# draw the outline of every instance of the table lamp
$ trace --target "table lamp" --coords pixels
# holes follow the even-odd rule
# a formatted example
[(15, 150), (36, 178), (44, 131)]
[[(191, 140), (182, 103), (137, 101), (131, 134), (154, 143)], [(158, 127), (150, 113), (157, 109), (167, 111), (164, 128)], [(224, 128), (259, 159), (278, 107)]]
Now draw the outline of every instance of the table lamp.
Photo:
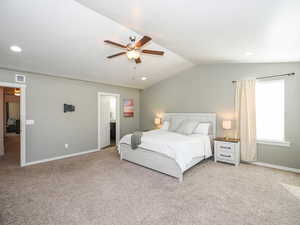
[[(230, 130), (232, 127), (232, 121), (230, 120), (223, 120), (222, 123), (222, 128), (225, 130)], [(225, 134), (224, 137), (225, 139), (229, 139)]]

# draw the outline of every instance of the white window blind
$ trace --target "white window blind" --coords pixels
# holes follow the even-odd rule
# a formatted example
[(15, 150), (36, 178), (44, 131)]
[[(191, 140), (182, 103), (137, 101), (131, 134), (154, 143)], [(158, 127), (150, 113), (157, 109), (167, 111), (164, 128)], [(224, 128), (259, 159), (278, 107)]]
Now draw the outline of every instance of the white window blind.
[(285, 141), (284, 126), (284, 80), (273, 80), (271, 81), (258, 81), (256, 85), (256, 118), (257, 140), (280, 142)]

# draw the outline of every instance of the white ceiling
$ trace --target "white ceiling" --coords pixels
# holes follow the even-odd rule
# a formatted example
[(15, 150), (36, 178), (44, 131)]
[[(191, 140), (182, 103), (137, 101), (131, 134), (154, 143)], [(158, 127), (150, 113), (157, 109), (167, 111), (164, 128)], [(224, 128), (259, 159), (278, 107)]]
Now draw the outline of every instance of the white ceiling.
[[(106, 1), (92, 0), (77, 0), (81, 3), (112, 19), (117, 22), (136, 31), (151, 34), (157, 43), (196, 63), (237, 62), (273, 62), (300, 61), (300, 0), (228, 0), (224, 1), (220, 0), (134, 0), (127, 1), (113, 0)], [(253, 55), (247, 55), (246, 52), (251, 52)]]
[[(0, 67), (12, 68), (16, 69), (57, 75), (61, 76), (125, 86), (140, 88), (144, 88), (197, 64), (205, 63), (234, 62), (277, 62), (300, 61), (300, 0), (228, 0), (224, 1), (216, 0), (133, 0), (129, 1), (111, 0), (107, 1), (91, 0), (28, 0), (24, 1), (16, 0), (0, 0)], [(136, 66), (136, 76), (134, 70), (135, 64), (127, 59), (125, 55), (112, 59), (105, 58), (122, 50), (102, 42), (107, 39), (126, 44), (130, 35), (135, 35), (139, 38), (144, 35), (152, 36), (153, 42), (147, 45), (147, 49), (162, 50), (166, 52), (165, 56), (142, 55), (143, 63)], [(12, 45), (19, 45), (23, 50), (21, 54), (13, 53), (8, 49)], [(148, 76), (148, 81), (140, 81), (140, 76)]]
[[(128, 60), (126, 55), (121, 56), (111, 59), (106, 59), (106, 56), (123, 51), (121, 49), (105, 44), (103, 41), (107, 39), (126, 44), (129, 42), (129, 35), (135, 35), (141, 38), (142, 33), (138, 34), (127, 28), (72, 0), (40, 0), (42, 1), (30, 0), (23, 1), (17, 0), (0, 0), (0, 25), (1, 29), (0, 42), (0, 67), (43, 73), (85, 80), (96, 81), (112, 84), (140, 88), (144, 88), (149, 86), (178, 72), (194, 65), (180, 56), (153, 42), (147, 45), (147, 49), (160, 50), (166, 51), (164, 56), (141, 55), (142, 63), (137, 65), (133, 62)], [(14, 53), (9, 50), (10, 45), (18, 45), (24, 50), (20, 53)], [(139, 78), (143, 76), (149, 77), (147, 81), (143, 81)], [(133, 68), (136, 66), (136, 74)]]

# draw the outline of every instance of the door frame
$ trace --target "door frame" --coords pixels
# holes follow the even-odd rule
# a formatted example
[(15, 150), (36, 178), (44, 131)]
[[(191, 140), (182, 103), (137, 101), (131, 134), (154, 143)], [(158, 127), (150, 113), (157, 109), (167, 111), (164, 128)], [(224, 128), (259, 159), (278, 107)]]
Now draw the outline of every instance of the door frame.
[(101, 115), (100, 117), (101, 109), (101, 96), (112, 96), (116, 97), (116, 145), (120, 144), (119, 143), (120, 137), (120, 94), (103, 92), (98, 92), (98, 129), (98, 149), (101, 150)]
[(0, 86), (3, 87), (16, 88), (20, 88), (21, 92), (20, 99), (20, 143), (20, 166), (22, 167), (26, 166), (26, 86), (25, 84), (21, 84), (5, 82), (0, 82)]

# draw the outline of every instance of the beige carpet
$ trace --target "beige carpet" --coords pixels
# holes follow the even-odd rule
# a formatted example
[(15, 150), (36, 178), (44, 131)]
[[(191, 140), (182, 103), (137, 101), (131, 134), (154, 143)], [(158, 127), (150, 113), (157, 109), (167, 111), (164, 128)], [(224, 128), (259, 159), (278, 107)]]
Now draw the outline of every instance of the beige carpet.
[(230, 225), (239, 224), (246, 225), (251, 224), (282, 225), (286, 224), (295, 225), (300, 224), (300, 175), (261, 167), (243, 164), (237, 167), (211, 161), (206, 161), (196, 166), (185, 174), (183, 183), (179, 183), (176, 179), (125, 161), (120, 161), (115, 149), (111, 148), (104, 151), (24, 168), (7, 167), (1, 159), (0, 164), (0, 224), (25, 225), (74, 225), (88, 225), (92, 224), (109, 225), (134, 225), (138, 224), (149, 225), (182, 225), (215, 224)]

